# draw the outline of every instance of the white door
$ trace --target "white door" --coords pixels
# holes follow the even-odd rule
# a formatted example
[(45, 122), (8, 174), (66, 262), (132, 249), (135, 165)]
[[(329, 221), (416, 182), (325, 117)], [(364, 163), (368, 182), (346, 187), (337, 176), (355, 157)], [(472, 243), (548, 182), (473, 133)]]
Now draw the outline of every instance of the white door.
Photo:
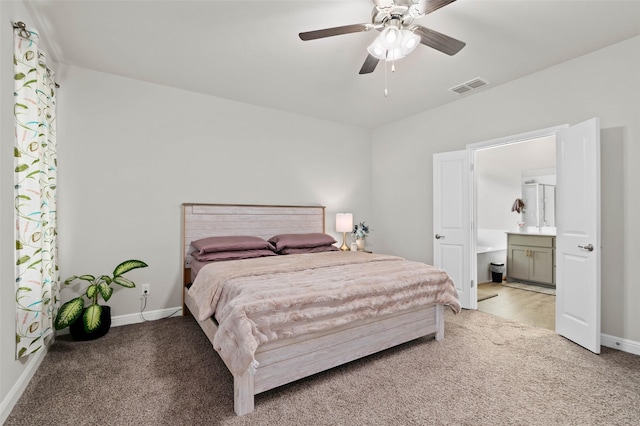
[(556, 332), (595, 353), (600, 353), (600, 273), (601, 269), (600, 206), (600, 139), (599, 120), (595, 118), (557, 132), (557, 178), (556, 223), (557, 227), (556, 246), (556, 283), (557, 287), (556, 310)]
[(477, 288), (471, 280), (471, 230), (470, 179), (469, 154), (467, 150), (443, 153), (433, 155), (433, 217), (434, 265), (446, 271), (451, 277), (457, 289), (462, 307), (468, 309), (477, 309)]

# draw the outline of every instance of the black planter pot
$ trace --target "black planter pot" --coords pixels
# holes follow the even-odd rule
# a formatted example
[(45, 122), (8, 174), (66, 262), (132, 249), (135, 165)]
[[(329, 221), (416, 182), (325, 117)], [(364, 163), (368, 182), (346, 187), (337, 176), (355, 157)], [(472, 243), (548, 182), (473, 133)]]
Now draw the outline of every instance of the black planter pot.
[[(74, 340), (81, 341), (92, 340), (103, 336), (107, 334), (111, 325), (111, 315), (110, 306), (102, 306), (102, 311), (100, 319), (102, 324), (95, 330), (89, 333), (85, 331), (82, 316), (72, 324), (69, 327), (70, 333)], [(84, 309), (82, 314), (84, 316)]]

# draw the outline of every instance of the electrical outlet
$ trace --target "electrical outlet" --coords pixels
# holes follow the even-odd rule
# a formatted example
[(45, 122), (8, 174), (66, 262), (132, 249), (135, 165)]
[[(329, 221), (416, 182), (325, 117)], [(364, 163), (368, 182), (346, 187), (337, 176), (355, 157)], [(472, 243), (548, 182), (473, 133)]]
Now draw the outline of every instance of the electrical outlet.
[(142, 296), (145, 297), (149, 296), (150, 294), (150, 284), (146, 283), (144, 284), (142, 284)]

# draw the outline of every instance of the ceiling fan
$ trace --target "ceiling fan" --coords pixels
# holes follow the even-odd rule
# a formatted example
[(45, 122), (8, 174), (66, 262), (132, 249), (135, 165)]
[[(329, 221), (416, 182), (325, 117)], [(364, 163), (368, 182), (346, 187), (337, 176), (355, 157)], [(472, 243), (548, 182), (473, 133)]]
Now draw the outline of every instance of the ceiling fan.
[(451, 56), (456, 54), (464, 47), (465, 43), (431, 29), (413, 23), (414, 19), (419, 18), (451, 3), (457, 0), (373, 0), (375, 6), (372, 12), (371, 23), (354, 24), (299, 33), (300, 40), (305, 41), (352, 33), (369, 31), (375, 29), (381, 33), (367, 49), (368, 55), (358, 74), (367, 74), (373, 72), (380, 60), (393, 61), (400, 59), (413, 51), (421, 43)]

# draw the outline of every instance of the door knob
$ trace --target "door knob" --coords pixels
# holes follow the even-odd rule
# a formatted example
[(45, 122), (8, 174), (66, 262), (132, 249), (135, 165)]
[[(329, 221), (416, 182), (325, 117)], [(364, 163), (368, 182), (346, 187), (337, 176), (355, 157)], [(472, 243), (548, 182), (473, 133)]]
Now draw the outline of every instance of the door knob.
[(589, 244), (585, 246), (579, 245), (578, 244), (578, 248), (590, 251), (590, 252), (594, 250), (594, 248), (592, 244)]
[(444, 235), (436, 234), (435, 237), (437, 239), (444, 239), (445, 237)]

